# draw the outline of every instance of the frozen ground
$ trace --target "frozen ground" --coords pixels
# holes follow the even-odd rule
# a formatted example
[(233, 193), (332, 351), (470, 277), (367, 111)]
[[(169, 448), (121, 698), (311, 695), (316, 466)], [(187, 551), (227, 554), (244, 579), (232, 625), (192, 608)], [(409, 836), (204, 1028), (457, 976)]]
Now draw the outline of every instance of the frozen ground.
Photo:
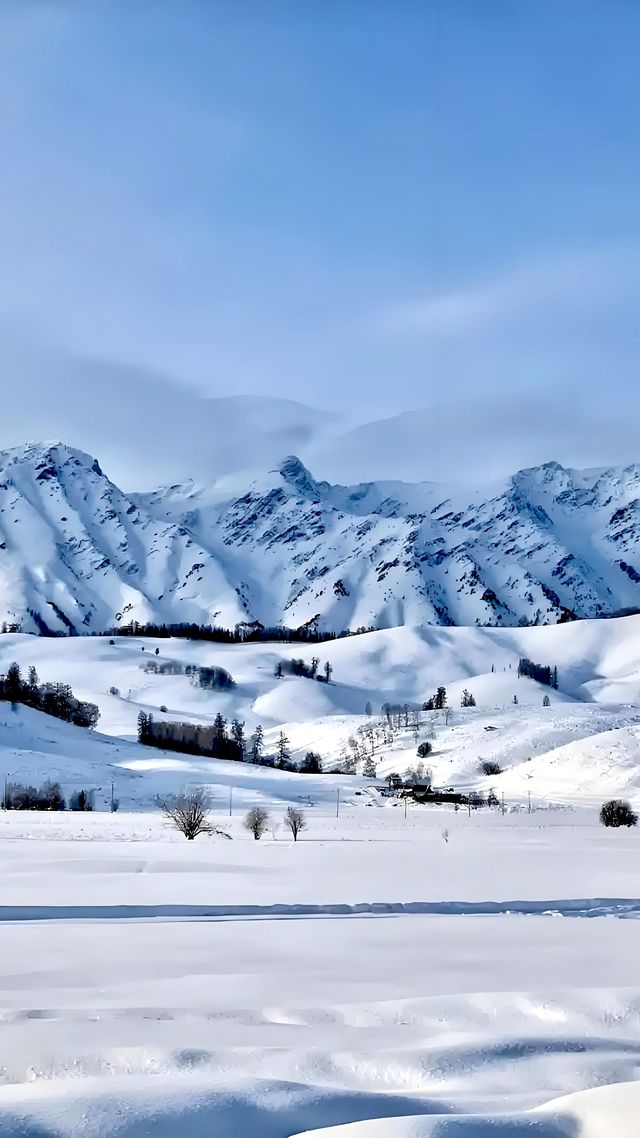
[[(638, 1138), (640, 1063), (640, 831), (606, 831), (597, 824), (598, 805), (609, 792), (640, 796), (640, 619), (517, 630), (392, 630), (320, 646), (318, 654), (333, 661), (335, 684), (273, 679), (276, 659), (312, 651), (272, 644), (238, 648), (161, 641), (159, 658), (225, 665), (238, 681), (232, 695), (199, 692), (185, 677), (153, 676), (139, 667), (158, 642), (0, 637), (0, 669), (14, 658), (101, 704), (100, 732), (81, 731), (31, 711), (0, 704), (0, 775), (97, 787), (99, 812), (92, 814), (0, 814), (0, 1138), (289, 1138), (309, 1131), (331, 1138)], [(420, 737), (433, 733), (435, 778), (504, 791), (508, 809), (475, 813), (410, 806), (382, 797), (364, 777), (309, 776), (152, 751), (132, 741), (138, 709), (208, 722), (218, 710), (264, 725), (269, 740), (284, 726), (299, 754), (312, 745), (330, 760), (365, 718), (363, 704), (420, 700), (445, 683), (453, 714), (421, 721)], [(188, 843), (164, 826), (154, 797), (196, 781), (210, 786), (216, 823), (230, 835)], [(544, 688), (514, 676), (519, 655), (559, 666), (560, 688), (543, 709)], [(414, 763), (416, 740), (402, 730), (376, 757), (380, 773)], [(271, 813), (268, 833), (256, 844), (242, 828), (243, 812), (257, 801)], [(291, 801), (304, 807), (309, 827), (294, 845), (281, 818)], [(487, 780), (477, 768), (486, 757), (498, 760), (504, 772)], [(464, 686), (475, 692), (476, 709), (458, 707)], [(108, 814), (112, 782), (122, 808)]]
[[(0, 1134), (36, 1138), (90, 1134), (128, 1138), (278, 1137), (367, 1119), (405, 1119), (353, 1130), (353, 1136), (455, 1135), (503, 1134), (497, 1123), (506, 1112), (515, 1117), (563, 1094), (640, 1077), (640, 988), (636, 963), (640, 952), (639, 835), (602, 831), (591, 808), (552, 813), (472, 816), (442, 812), (375, 810), (357, 804), (335, 818), (318, 812), (303, 839), (294, 845), (278, 827), (258, 844), (244, 834), (236, 814), (225, 822), (234, 839), (206, 838), (187, 844), (165, 829), (156, 815), (4, 816), (0, 840), (3, 869), (0, 974)], [(612, 1134), (603, 1130), (559, 1129), (554, 1120), (524, 1114), (506, 1133), (543, 1135)], [(469, 1129), (471, 1113), (486, 1115), (481, 1127)]]

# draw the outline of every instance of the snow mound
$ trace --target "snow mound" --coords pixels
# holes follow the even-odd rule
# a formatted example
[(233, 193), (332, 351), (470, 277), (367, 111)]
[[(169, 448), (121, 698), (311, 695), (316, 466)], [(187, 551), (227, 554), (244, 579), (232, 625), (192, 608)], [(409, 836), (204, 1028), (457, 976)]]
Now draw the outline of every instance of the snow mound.
[(606, 1086), (576, 1093), (557, 1099), (533, 1112), (514, 1115), (413, 1116), (373, 1120), (303, 1132), (293, 1138), (459, 1138), (541, 1138), (637, 1138), (640, 1133), (640, 1081)]

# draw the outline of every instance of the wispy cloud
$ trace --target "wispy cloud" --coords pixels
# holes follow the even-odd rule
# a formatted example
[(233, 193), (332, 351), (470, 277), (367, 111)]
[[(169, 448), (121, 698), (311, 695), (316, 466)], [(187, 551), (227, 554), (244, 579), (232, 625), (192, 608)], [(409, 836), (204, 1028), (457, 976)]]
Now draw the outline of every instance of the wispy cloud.
[(633, 244), (614, 244), (578, 251), (556, 252), (515, 265), (487, 278), (441, 292), (389, 303), (370, 312), (368, 325), (390, 333), (423, 333), (427, 335), (456, 336), (466, 333), (492, 332), (516, 323), (544, 320), (557, 326), (566, 318), (585, 317), (594, 311), (600, 314), (640, 307), (638, 288), (640, 281), (640, 247)]

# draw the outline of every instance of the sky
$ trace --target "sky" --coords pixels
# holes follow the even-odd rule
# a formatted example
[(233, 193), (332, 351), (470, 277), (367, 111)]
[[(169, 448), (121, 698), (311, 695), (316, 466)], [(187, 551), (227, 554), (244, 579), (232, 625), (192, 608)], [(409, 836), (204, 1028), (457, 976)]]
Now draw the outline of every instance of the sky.
[[(640, 335), (640, 6), (630, 0), (125, 0), (6, 0), (0, 7), (0, 359), (3, 393), (0, 446), (16, 445), (28, 438), (59, 437), (100, 455), (127, 482), (146, 464), (150, 475), (215, 472), (216, 429), (222, 421), (229, 452), (228, 396), (258, 396), (294, 401), (316, 410), (313, 431), (302, 408), (301, 433), (392, 418), (389, 438), (423, 450), (416, 471), (425, 478), (488, 477), (544, 460), (591, 466), (640, 460), (638, 358)], [(363, 454), (363, 478), (376, 474), (376, 454)], [(380, 429), (375, 449), (387, 474), (395, 453), (379, 454)], [(358, 432), (346, 435), (341, 449), (358, 446)], [(189, 434), (197, 420), (198, 460)]]

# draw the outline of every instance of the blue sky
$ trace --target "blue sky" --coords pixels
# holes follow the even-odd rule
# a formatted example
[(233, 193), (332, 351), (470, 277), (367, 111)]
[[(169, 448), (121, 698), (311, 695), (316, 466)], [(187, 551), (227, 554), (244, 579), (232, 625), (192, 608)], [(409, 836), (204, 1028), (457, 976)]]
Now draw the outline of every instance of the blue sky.
[[(477, 430), (493, 454), (509, 423), (513, 438), (507, 461), (608, 462), (640, 458), (631, 417), (638, 410), (640, 131), (640, 8), (631, 0), (112, 0), (5, 0), (0, 12), (0, 117), (3, 158), (0, 197), (0, 355), (7, 374), (28, 375), (35, 353), (40, 381), (65, 400), (46, 358), (87, 360), (86, 403), (112, 425), (104, 405), (107, 370), (189, 386), (209, 395), (256, 394), (287, 397), (363, 420), (425, 407), (452, 423), (461, 400), (474, 412), (452, 444), (461, 463)], [(17, 442), (34, 385), (14, 386), (0, 442)], [(533, 444), (527, 429), (527, 411), (536, 400), (568, 420), (565, 437), (538, 424)], [(580, 426), (570, 426), (579, 403)]]

